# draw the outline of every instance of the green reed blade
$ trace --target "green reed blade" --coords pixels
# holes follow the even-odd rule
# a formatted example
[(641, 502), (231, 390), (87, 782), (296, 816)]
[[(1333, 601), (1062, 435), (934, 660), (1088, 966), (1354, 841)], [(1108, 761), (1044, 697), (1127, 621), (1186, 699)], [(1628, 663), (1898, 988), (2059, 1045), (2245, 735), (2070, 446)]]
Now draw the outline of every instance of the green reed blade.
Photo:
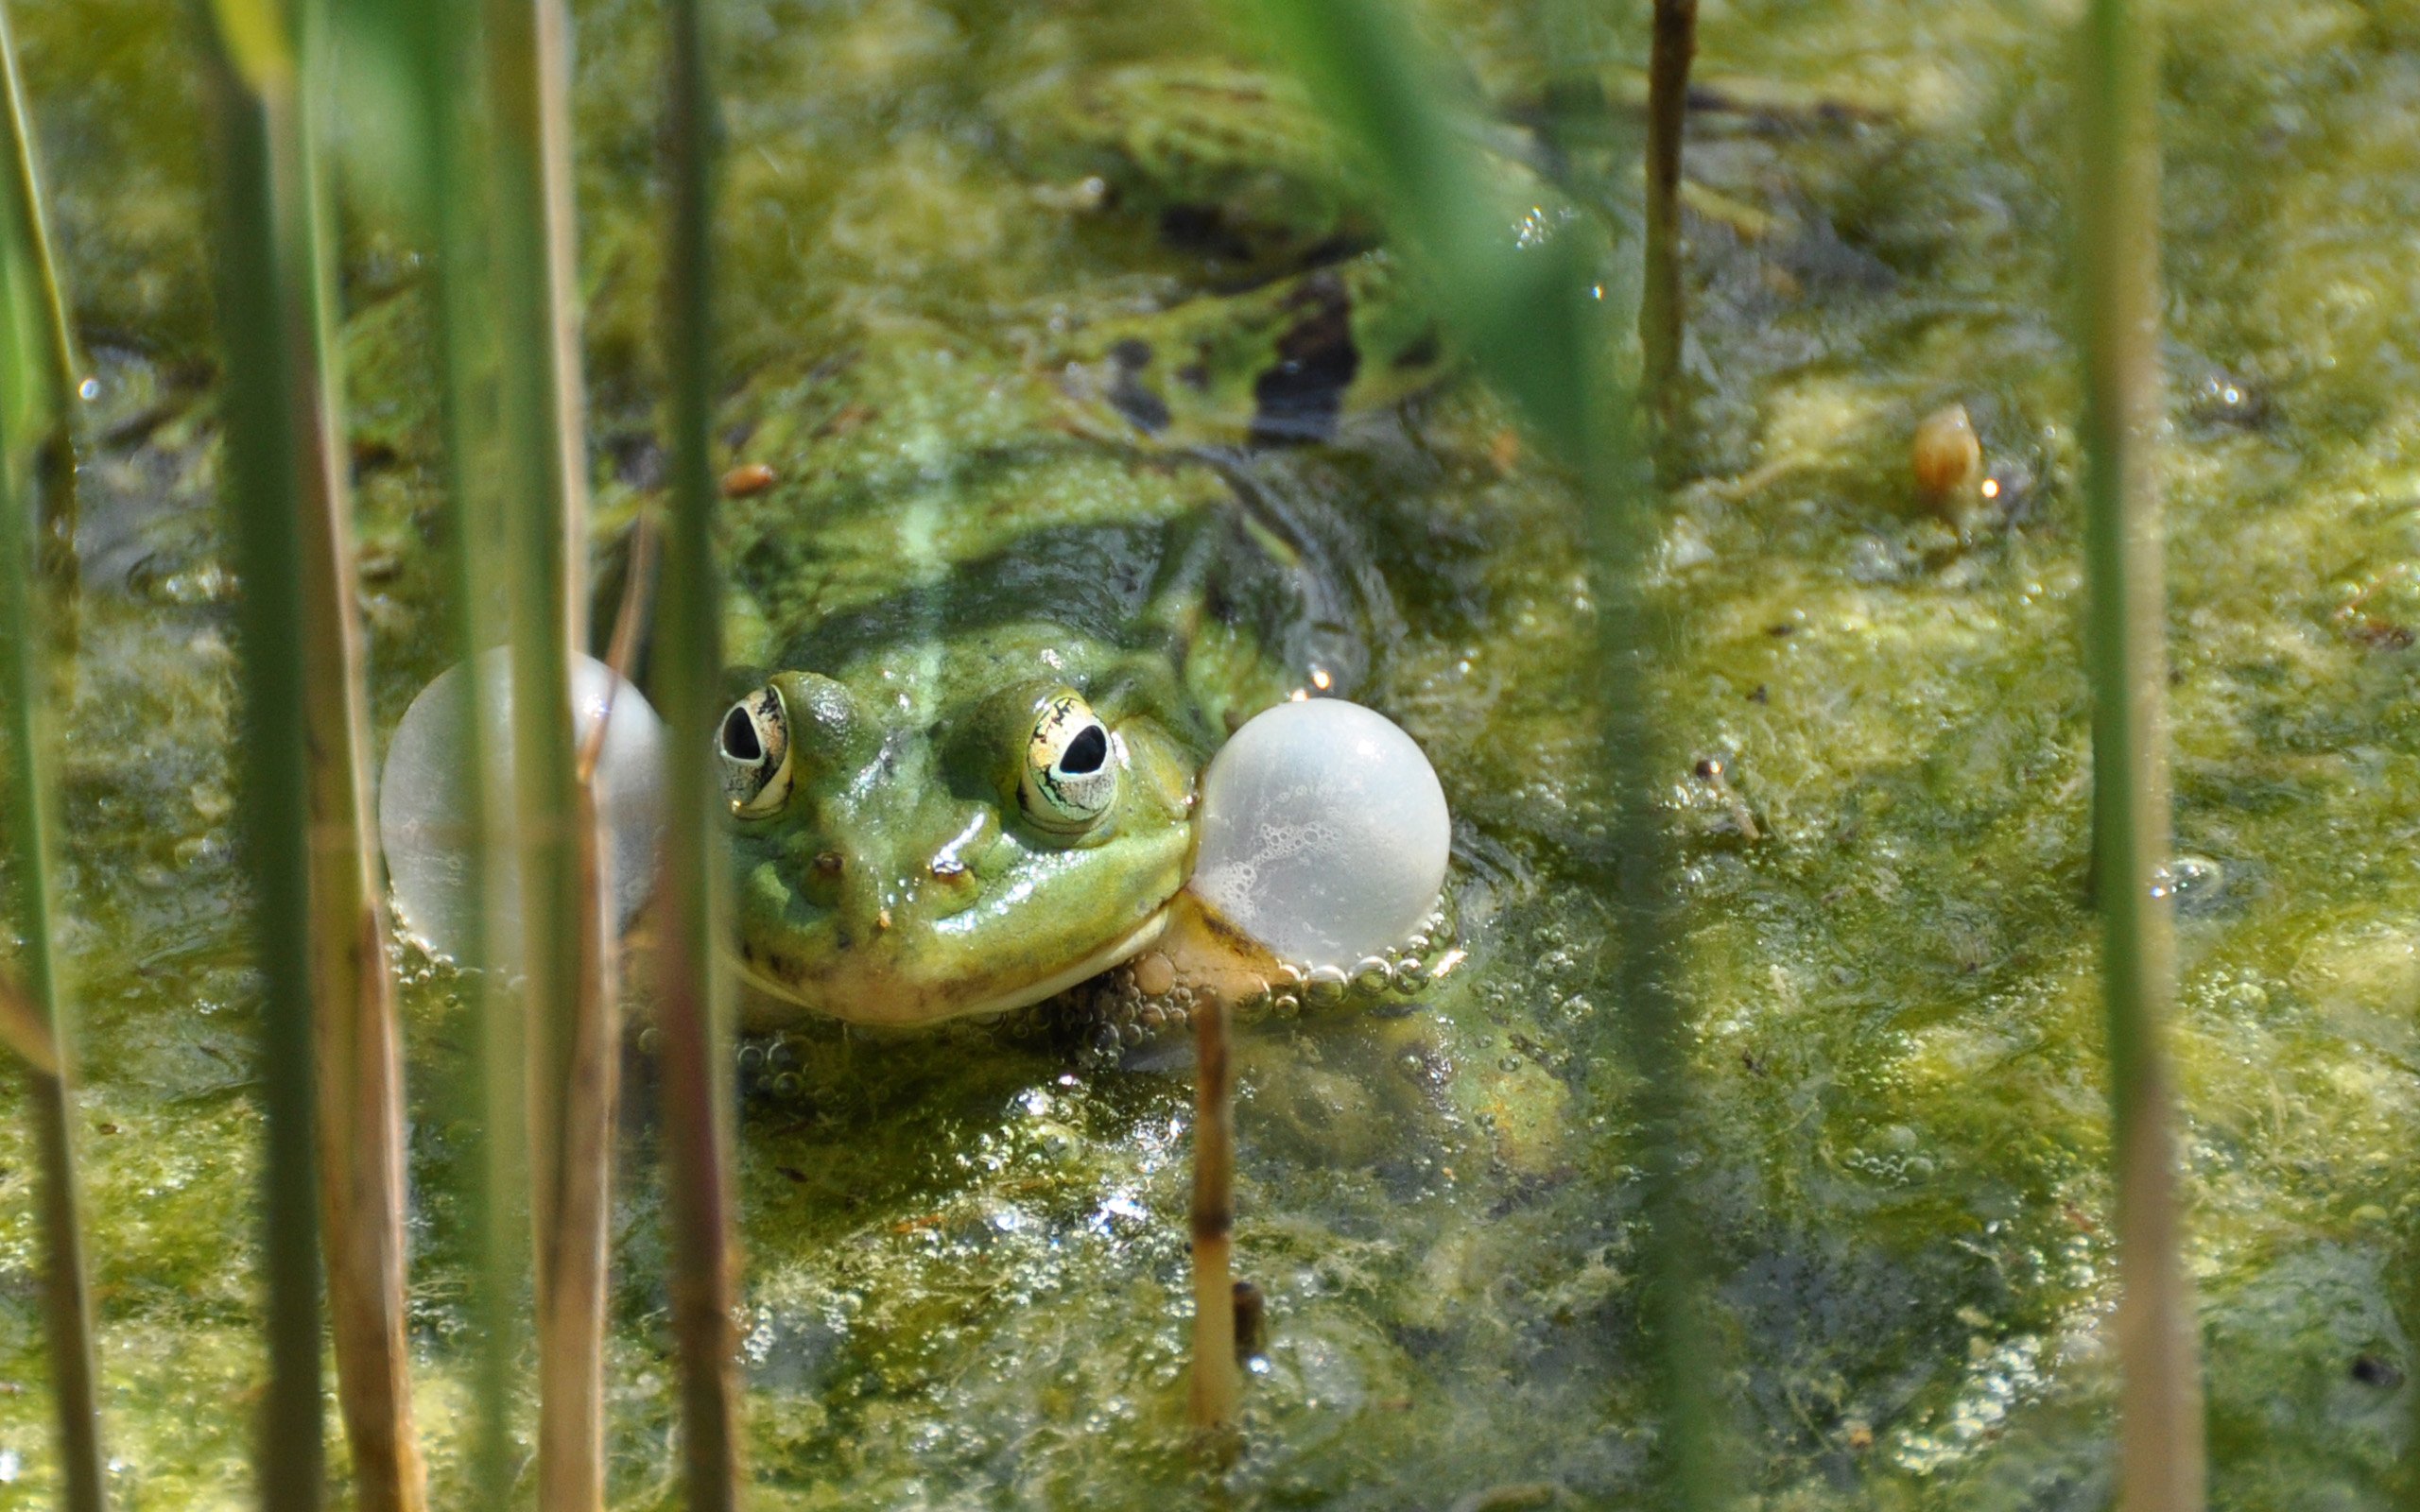
[(75, 536), (78, 518), (78, 491), (74, 441), (78, 386), (72, 332), (49, 239), (26, 103), (7, 9), (0, 5), (0, 128), (8, 130), (6, 172), (0, 172), (0, 215), (12, 244), (12, 275), (23, 277), (28, 310), (39, 313), (41, 336), (25, 354), (55, 399), (42, 425), (35, 468), (38, 571), (50, 591), (49, 610), (59, 644), (72, 646), (78, 571)]
[(666, 230), (664, 325), (673, 503), (662, 577), (654, 686), (673, 736), (666, 781), (672, 799), (664, 862), (659, 1005), (667, 1196), (673, 1246), (671, 1288), (673, 1321), (682, 1365), (683, 1442), (688, 1505), (695, 1512), (729, 1512), (737, 1505), (740, 1482), (735, 1295), (738, 1261), (734, 1227), (728, 999), (721, 968), (723, 803), (705, 732), (714, 728), (722, 670), (710, 438), (716, 387), (712, 243), (715, 131), (705, 29), (698, 0), (672, 0), (666, 10), (668, 36), (665, 131)]
[(498, 389), (511, 612), (512, 711), (524, 936), (521, 957), (528, 1024), (533, 1231), (540, 1399), (538, 1473), (540, 1505), (549, 1512), (590, 1512), (603, 1498), (602, 1361), (612, 1114), (618, 1053), (590, 791), (579, 773), (567, 701), (569, 657), (585, 639), (587, 511), (571, 225), (567, 11), (562, 0), (486, 0), (484, 38), (493, 121), (490, 185), (500, 366)]
[(478, 423), (480, 378), (496, 359), (479, 218), (477, 15), (472, 0), (427, 0), (406, 9), (417, 109), (412, 129), (420, 174), (417, 215), (436, 243), (432, 322), (440, 351), (455, 644), (465, 668), (457, 779), (466, 810), (479, 816), (458, 957), (468, 968), (459, 984), (474, 1021), (464, 1123), (475, 1146), (469, 1163), (475, 1411), (468, 1479), (477, 1505), (507, 1505), (515, 1481), (512, 1389), (527, 1333), (522, 1304), (527, 1263), (527, 1121), (523, 1026), (509, 995), (495, 987), (495, 962), (479, 899), (501, 896), (510, 821), (481, 711), (490, 699), (482, 650), (504, 640), (499, 609), (500, 503), (478, 461), (487, 435)]
[(1672, 841), (1660, 816), (1660, 747), (1651, 721), (1647, 654), (1658, 638), (1656, 616), (1638, 577), (1658, 533), (1658, 508), (1638, 470), (1634, 418), (1614, 358), (1622, 333), (1598, 295), (1597, 243), (1570, 232), (1521, 249), (1511, 232), (1517, 209), (1492, 193), (1489, 170), (1455, 122), (1465, 105), (1397, 11), (1377, 0), (1259, 0), (1261, 31), (1306, 82), (1367, 167), (1391, 227), (1427, 270), (1440, 308), (1484, 378), (1516, 407), (1544, 450), (1576, 473), (1586, 507), (1604, 707), (1600, 757), (1615, 812), (1600, 853), (1587, 858), (1619, 943), (1616, 1034), (1638, 1082), (1639, 1158), (1643, 1177), (1641, 1314), (1653, 1342), (1654, 1396), (1662, 1410), (1661, 1504), (1692, 1512), (1721, 1501), (1724, 1479), (1715, 1458), (1718, 1332), (1703, 1315), (1705, 1257), (1681, 1163), (1690, 1080), (1674, 922), (1676, 871)]
[[(1602, 385), (1586, 381), (1603, 349), (1592, 335), (1599, 321), (1573, 306), (1588, 284), (1586, 257), (1576, 237), (1556, 236), (1538, 249), (1519, 249), (1508, 230), (1525, 206), (1507, 201), (1456, 122), (1467, 116), (1465, 96), (1413, 37), (1400, 16), (1377, 0), (1258, 0), (1251, 11), (1281, 58), (1295, 71), (1365, 164), (1387, 219), (1425, 265), (1442, 308), (1481, 370), (1566, 462), (1577, 465), (1608, 438), (1591, 405), (1602, 400)], [(1536, 322), (1545, 310), (1556, 318), (1548, 327)]]
[[(26, 1060), (41, 1180), (42, 1289), (61, 1471), (61, 1505), (73, 1512), (97, 1512), (106, 1504), (96, 1392), (93, 1314), (84, 1252), (69, 1034), (52, 942), (55, 773), (49, 709), (52, 680), (44, 655), (58, 641), (39, 630), (75, 591), (71, 576), (37, 570), (36, 552), (56, 543), (60, 516), (47, 506), (59, 472), (47, 460), (66, 439), (61, 417), (74, 401), (57, 356), (63, 349), (63, 326), (33, 189), (31, 159), (12, 41), (0, 11), (0, 76), (5, 76), (19, 201), (0, 222), (0, 687), (9, 755), (7, 807), (0, 811), (0, 843), (16, 887), (16, 913), (25, 941), (22, 961)], [(72, 530), (72, 502), (62, 522)]]
[(287, 38), (266, 6), (221, 0), (212, 10), (219, 24), (206, 74), (215, 156), (218, 331), (224, 357), (224, 497), (243, 591), (238, 622), (243, 671), (243, 810), (257, 960), (263, 982), (261, 1079), (266, 1132), (262, 1220), (269, 1361), (258, 1469), (264, 1512), (315, 1512), (323, 1503), (324, 1455), (320, 1431), (320, 1331), (313, 1120), (311, 975), (302, 543), (298, 521), (310, 486), (300, 462), (317, 410), (302, 368), (309, 343), (308, 277), (293, 267), (296, 165), (277, 146), (294, 141), (295, 60)]
[(2084, 651), (2093, 692), (2095, 871), (2101, 923), (2121, 1299), (2115, 1331), (2121, 1372), (2119, 1503), (2128, 1512), (2197, 1512), (2204, 1503), (2204, 1439), (2193, 1305), (2184, 1269), (2165, 1035), (2175, 974), (2167, 880), (2169, 814), (2164, 712), (2166, 679), (2163, 544), (2154, 446), (2159, 404), (2156, 209), (2160, 176), (2152, 117), (2156, 52), (2128, 0), (2093, 0), (2083, 25), (2079, 98), (2082, 144), (2076, 266), (2083, 353), (2086, 550), (2089, 599)]

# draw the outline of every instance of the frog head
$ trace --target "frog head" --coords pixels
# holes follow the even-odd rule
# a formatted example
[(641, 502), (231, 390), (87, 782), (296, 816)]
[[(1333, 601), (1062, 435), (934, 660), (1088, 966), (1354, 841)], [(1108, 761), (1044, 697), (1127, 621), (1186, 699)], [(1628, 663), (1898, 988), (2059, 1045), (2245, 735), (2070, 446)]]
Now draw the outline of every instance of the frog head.
[(1156, 936), (1189, 863), (1195, 758), (1126, 684), (1108, 683), (1095, 692), (1057, 679), (1010, 680), (940, 719), (867, 675), (856, 687), (814, 672), (779, 672), (729, 708), (714, 737), (733, 824), (737, 947), (743, 975), (763, 990), (855, 1022), (906, 1026), (1027, 1005), (1080, 982), (1140, 950)]

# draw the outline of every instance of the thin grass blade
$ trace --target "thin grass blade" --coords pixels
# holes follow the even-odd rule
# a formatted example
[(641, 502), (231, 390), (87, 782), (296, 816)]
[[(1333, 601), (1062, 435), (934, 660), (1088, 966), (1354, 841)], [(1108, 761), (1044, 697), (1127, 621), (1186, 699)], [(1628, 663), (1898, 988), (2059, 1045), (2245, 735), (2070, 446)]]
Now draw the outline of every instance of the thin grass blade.
[[(1591, 407), (1606, 398), (1594, 369), (1603, 354), (1600, 311), (1576, 307), (1588, 284), (1586, 248), (1574, 236), (1552, 236), (1537, 247), (1520, 248), (1510, 231), (1525, 208), (1507, 199), (1458, 123), (1471, 117), (1467, 94), (1415, 38), (1402, 16), (1377, 0), (1248, 0), (1247, 12), (1282, 60), (1297, 73), (1364, 165), (1388, 222), (1425, 267), (1441, 308), (1482, 372), (1567, 464), (1576, 466), (1615, 438)], [(1554, 324), (1536, 323), (1548, 311)]]
[(334, 231), (319, 141), (330, 87), (324, 7), (311, 0), (296, 8), (297, 106), (284, 121), (293, 140), (271, 142), (293, 176), (284, 190), (299, 201), (284, 223), (296, 241), (284, 251), (290, 315), (302, 325), (290, 360), (295, 386), (298, 499), (310, 847), (310, 940), (315, 999), (320, 1162), (328, 1301), (354, 1496), (365, 1512), (417, 1512), (424, 1503), (424, 1475), (413, 1417), (405, 1313), (406, 1266), (401, 1054), (371, 785), (367, 707), (335, 327)]
[(15, 883), (15, 917), (25, 940), (20, 965), (24, 986), (0, 982), (6, 1038), (26, 1063), (41, 1181), (42, 1290), (60, 1465), (60, 1503), (71, 1512), (97, 1512), (106, 1504), (96, 1392), (93, 1311), (85, 1258), (63, 987), (54, 954), (55, 767), (49, 708), (54, 681), (46, 658), (60, 644), (41, 629), (75, 592), (72, 574), (36, 560), (74, 526), (72, 496), (61, 509), (47, 507), (62, 484), (56, 459), (68, 440), (63, 416), (73, 402), (61, 360), (65, 335), (37, 201), (12, 41), (0, 13), (0, 75), (6, 77), (16, 201), (0, 224), (0, 701), (6, 708), (7, 806), (0, 810), (0, 851)]
[[(503, 897), (511, 829), (507, 806), (511, 774), (498, 770), (482, 711), (497, 694), (484, 685), (491, 663), (481, 653), (506, 638), (497, 565), (504, 554), (500, 503), (479, 460), (494, 439), (482, 423), (482, 380), (498, 359), (493, 337), (494, 306), (482, 241), (478, 16), (474, 0), (425, 0), (405, 9), (417, 110), (412, 132), (419, 173), (417, 215), (436, 245), (431, 319), (441, 355), (454, 644), (464, 668), (457, 771), (466, 811), (481, 816), (466, 881), (475, 900)], [(461, 990), (475, 1024), (461, 1102), (475, 1147), (468, 1160), (475, 1401), (467, 1479), (477, 1505), (508, 1505), (516, 1477), (512, 1395), (527, 1337), (528, 1196), (526, 1036), (518, 1007), (497, 983), (498, 948), (518, 945), (488, 937), (485, 910), (475, 902), (463, 912)]]
[(569, 706), (569, 657), (586, 639), (587, 508), (571, 221), (567, 9), (561, 0), (488, 0), (484, 41), (493, 120), (490, 192), (499, 338), (499, 427), (503, 452), (512, 647), (514, 792), (524, 917), (521, 959), (528, 1029), (531, 1197), (539, 1363), (538, 1500), (544, 1512), (594, 1512), (604, 1496), (602, 1370), (609, 1184), (618, 1047), (591, 788), (579, 780)]
[(243, 680), (243, 814), (257, 964), (263, 980), (261, 1094), (266, 1124), (262, 1223), (269, 1377), (263, 1401), (258, 1474), (264, 1512), (314, 1512), (324, 1503), (318, 1211), (313, 1138), (313, 976), (310, 948), (304, 572), (300, 517), (309, 491), (304, 434), (319, 412), (301, 362), (312, 340), (308, 271), (292, 266), (291, 250), (302, 243), (295, 142), (296, 60), (286, 31), (265, 4), (217, 0), (205, 81), (214, 149), (217, 321), (223, 355), (224, 474), (222, 489), (243, 592), (238, 620)]
[(705, 25), (698, 0), (673, 0), (666, 9), (665, 346), (669, 393), (672, 508), (660, 588), (655, 687), (673, 735), (667, 779), (676, 818), (666, 828), (658, 1006), (668, 1208), (673, 1238), (671, 1288), (674, 1330), (681, 1361), (683, 1454), (688, 1505), (695, 1512), (729, 1512), (737, 1506), (741, 1481), (735, 1305), (738, 1263), (734, 1219), (728, 999), (721, 966), (723, 801), (703, 732), (714, 727), (722, 671), (710, 434), (715, 392), (713, 219), (716, 133)]
[(56, 398), (39, 430), (34, 475), (38, 574), (47, 588), (50, 623), (62, 648), (73, 645), (78, 570), (76, 535), (79, 513), (74, 434), (78, 390), (72, 330), (51, 246), (25, 92), (7, 8), (0, 5), (0, 128), (7, 129), (4, 215), (12, 247), (11, 276), (23, 278), (26, 309), (39, 315), (39, 336), (27, 355), (40, 381)]
[(1228, 1005), (1223, 994), (1212, 991), (1198, 999), (1191, 1013), (1196, 1053), (1193, 1190), (1188, 1212), (1195, 1309), (1187, 1417), (1204, 1450), (1217, 1461), (1230, 1460), (1239, 1447), (1240, 1375), (1237, 1365), (1233, 1270), (1235, 1136), (1234, 1080)]
[(2102, 928), (2120, 1299), (2116, 1332), (2121, 1376), (2118, 1504), (2128, 1512), (2198, 1512), (2204, 1503), (2204, 1450), (2195, 1320), (2183, 1256), (2170, 1108), (2172, 1093), (2165, 1037), (2175, 980), (2168, 879), (2169, 808), (2164, 707), (2167, 677), (2163, 544), (2154, 444), (2159, 413), (2156, 207), (2159, 172), (2152, 110), (2156, 58), (2148, 28), (2128, 0), (2093, 0), (2083, 26), (2080, 101), (2082, 138), (2077, 257), (2083, 356), (2087, 598), (2085, 653), (2093, 692), (2095, 878)]
[(1599, 753), (1615, 812), (1600, 853), (1587, 858), (1617, 941), (1616, 1036), (1638, 1086), (1636, 1159), (1643, 1172), (1641, 1313), (1651, 1340), (1655, 1400), (1660, 1404), (1659, 1504), (1687, 1512), (1720, 1504), (1726, 1478), (1716, 1457), (1718, 1333), (1703, 1314), (1706, 1258), (1682, 1168), (1682, 1142), (1692, 1101), (1674, 922), (1674, 849), (1660, 811), (1659, 746), (1651, 722), (1646, 651), (1655, 643), (1655, 617), (1640, 580), (1658, 531), (1658, 508), (1638, 467), (1635, 417), (1613, 358), (1622, 335), (1599, 298), (1600, 244), (1568, 232), (1523, 249), (1512, 233), (1516, 210), (1496, 197), (1488, 166), (1457, 123), (1468, 107), (1399, 11), (1374, 0), (1261, 0), (1253, 11), (1276, 52), (1301, 75), (1367, 168), (1390, 225), (1428, 273), (1442, 314), (1490, 386), (1512, 404), (1544, 451), (1576, 474), (1590, 537), (1603, 710)]

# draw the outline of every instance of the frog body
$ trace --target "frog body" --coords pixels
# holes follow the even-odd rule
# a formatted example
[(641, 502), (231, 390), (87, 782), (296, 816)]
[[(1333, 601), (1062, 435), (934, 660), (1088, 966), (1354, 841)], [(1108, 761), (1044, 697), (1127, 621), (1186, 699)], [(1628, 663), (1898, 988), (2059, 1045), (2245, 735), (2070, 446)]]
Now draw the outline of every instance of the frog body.
[(1103, 321), (1087, 331), (1084, 346), (1071, 350), (1062, 369), (1069, 395), (1104, 405), (1137, 431), (1165, 444), (1215, 444), (1238, 438), (1258, 446), (1330, 441), (1346, 413), (1379, 408), (1435, 384), (1445, 363), (1439, 331), (1390, 254), (1376, 250), (1240, 295), (1190, 301), (1149, 316)]
[(1379, 240), (1376, 217), (1340, 165), (1337, 145), (1297, 85), (1226, 64), (1162, 63), (1116, 68), (1075, 90), (1053, 90), (1022, 104), (1015, 126), (1030, 170), (1060, 183), (1067, 213), (1110, 239), (1144, 237), (1150, 245), (1137, 258), (1159, 274), (1145, 309), (1098, 314), (1053, 344), (1046, 359), (1067, 393), (1160, 445), (1286, 444), (1331, 440), (1340, 416), (1380, 409), (1437, 382), (1449, 362), (1419, 280)]
[[(765, 800), (735, 788), (735, 910), (742, 974), (771, 996), (859, 1022), (904, 1026), (1020, 1007), (1094, 976), (1150, 942), (1190, 868), (1195, 776), (1224, 732), (1224, 713), (1282, 696), (1275, 662), (1253, 651), (1229, 661), (1224, 696), (1186, 686), (1189, 627), (1209, 557), (1249, 546), (1216, 508), (1132, 523), (1048, 525), (1015, 532), (972, 559), (931, 559), (899, 590), (818, 618), (776, 643), (717, 739), (728, 773), (786, 770), (786, 789)], [(1046, 490), (1092, 470), (1084, 443), (1067, 439), (1011, 470), (1018, 485)], [(1139, 492), (1125, 502), (1140, 509), (1177, 505), (1183, 498)]]
[(1238, 288), (1373, 249), (1378, 240), (1375, 218), (1339, 166), (1337, 146), (1301, 90), (1290, 81), (1228, 64), (1186, 60), (1135, 64), (1110, 70), (1072, 89), (1049, 86), (1011, 104), (1011, 122), (1028, 172), (1059, 186), (1072, 209), (1097, 211), (1185, 253), (1191, 274), (1206, 284)]
[[(715, 739), (731, 802), (738, 968), (766, 999), (864, 1023), (905, 1027), (1025, 1007), (1092, 978), (1150, 944), (1191, 867), (1196, 777), (1225, 736), (1251, 714), (1356, 665), (1365, 629), (1322, 561), (1316, 532), (1270, 501), (1262, 460), (1271, 448), (1329, 439), (1351, 414), (1402, 399), (1443, 370), (1432, 321), (1383, 249), (1361, 247), (1352, 210), (1301, 164), (1318, 143), (1264, 172), (1213, 168), (1208, 153), (1267, 139), (1197, 129), (1201, 152), (1170, 146), (1205, 99), (1267, 104), (1248, 76), (1225, 75), (1205, 89), (1187, 84), (1174, 117), (1126, 133), (1121, 213), (1157, 225), (1170, 205), (1218, 194), (1306, 218), (1294, 232), (1254, 219), (1248, 283), (1226, 287), (1219, 257), (1187, 254), (1151, 305), (1105, 299), (1040, 349), (995, 348), (939, 322), (890, 321), (757, 427), (750, 450), (804, 457), (792, 481), (729, 507), (735, 582), (730, 710)], [(1185, 182), (1141, 187), (1175, 164)]]

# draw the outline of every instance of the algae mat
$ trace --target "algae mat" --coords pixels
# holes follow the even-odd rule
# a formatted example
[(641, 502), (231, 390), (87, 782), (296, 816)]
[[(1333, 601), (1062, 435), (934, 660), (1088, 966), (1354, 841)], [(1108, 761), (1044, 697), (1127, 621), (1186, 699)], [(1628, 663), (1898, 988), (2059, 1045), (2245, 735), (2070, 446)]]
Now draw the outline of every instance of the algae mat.
[[(1652, 572), (1667, 625), (1656, 711), (1685, 845), (1686, 997), (1703, 1117), (1690, 1164), (1712, 1230), (1733, 1452), (1743, 1481), (1775, 1508), (2102, 1505), (2107, 1500), (2110, 1294), (2097, 1010), (2086, 869), (2078, 521), (2062, 281), (2066, 4), (1709, 4), (1702, 65), (1730, 92), (1692, 119), (1693, 371), (1706, 387), (1699, 481), (1680, 490)], [(2405, 5), (2167, 6), (2164, 107), (2184, 1143), (2219, 1506), (2380, 1506), (2407, 1435), (2420, 627), (2420, 12)], [(1647, 1404), (1634, 1312), (1627, 1085), (1606, 1031), (1600, 928), (1568, 880), (1602, 800), (1586, 770), (1591, 631), (1569, 504), (1466, 380), (1427, 390), (1328, 447), (1266, 459), (1270, 483), (1319, 522), (1338, 579), (1357, 585), (1359, 696), (1397, 714), (1432, 750), (1459, 814), (1457, 876), (1471, 959), (1455, 987), (1403, 1019), (1315, 1022), (1257, 1036), (1245, 1055), (1240, 1258), (1269, 1296), (1268, 1366), (1249, 1385), (1252, 1446), (1230, 1486), (1237, 1505), (1628, 1505), (1639, 1498)], [(253, 988), (232, 916), (229, 594), (213, 503), (214, 423), (190, 37), (135, 0), (22, 5), (26, 62), (94, 383), (82, 548), (91, 583), (65, 765), (70, 940), (85, 1021), (94, 1245), (112, 1472), (123, 1506), (242, 1505), (257, 1353)], [(1078, 1073), (1049, 1057), (964, 1035), (882, 1042), (804, 1030), (745, 1051), (743, 1140), (751, 1464), (760, 1507), (1161, 1505), (1191, 1475), (1178, 1448), (1186, 1086), (1181, 1068)], [(729, 425), (745, 449), (841, 488), (902, 463), (920, 407), (989, 402), (972, 372), (1019, 372), (1053, 352), (1057, 328), (1167, 298), (1179, 254), (1150, 231), (1075, 213), (1017, 123), (1054, 91), (1075, 93), (1113, 69), (1249, 57), (1215, 13), (1187, 5), (747, 4), (720, 8), (732, 49)], [(382, 730), (441, 662), (422, 253), (395, 226), (390, 159), (374, 130), (348, 139), (347, 335)], [(648, 326), (652, 12), (616, 0), (580, 11), (579, 146), (597, 472), (614, 518), (656, 488)], [(440, 1504), (458, 1504), (466, 1278), (448, 1097), (464, 1036), (446, 981), (414, 967), (414, 1323)], [(672, 1501), (672, 1383), (643, 1085), (629, 1125), (610, 1402), (617, 1505)], [(0, 1121), (0, 1505), (46, 1497), (49, 1449), (34, 1308), (31, 1173), (20, 1120)], [(1906, 444), (1920, 416), (1961, 400), (1974, 413), (1999, 488), (1963, 536), (1923, 510), (1907, 480)], [(1432, 19), (1510, 119), (1536, 96), (1537, 49), (1524, 15), (1487, 5), (1435, 7)], [(1609, 66), (1636, 61), (1638, 19), (1604, 39)]]

